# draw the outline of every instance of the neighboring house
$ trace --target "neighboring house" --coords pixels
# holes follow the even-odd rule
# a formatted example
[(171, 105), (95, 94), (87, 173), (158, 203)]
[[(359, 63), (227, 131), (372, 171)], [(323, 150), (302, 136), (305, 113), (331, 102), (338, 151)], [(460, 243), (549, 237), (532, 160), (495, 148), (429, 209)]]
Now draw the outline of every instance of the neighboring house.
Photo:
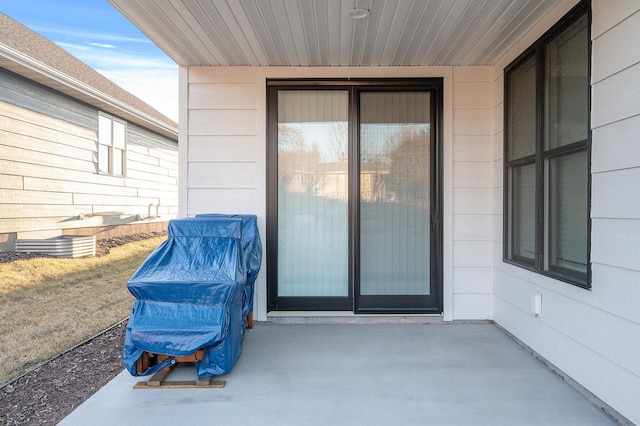
[(95, 71), (61, 48), (5, 15), (0, 14), (0, 250), (12, 251), (15, 239), (43, 239), (66, 234), (82, 234), (104, 236), (142, 232), (166, 230), (166, 221), (177, 214), (178, 162), (177, 124)]
[[(345, 314), (431, 313), (450, 320), (492, 320), (630, 421), (640, 424), (640, 109), (640, 1), (515, 0), (511, 1), (260, 0), (204, 2), (109, 0), (180, 65), (180, 217), (212, 212), (257, 214), (267, 258), (256, 289), (255, 318), (341, 311)], [(346, 191), (328, 187), (343, 180), (328, 177), (329, 171), (347, 171)], [(366, 15), (355, 21), (349, 15)]]

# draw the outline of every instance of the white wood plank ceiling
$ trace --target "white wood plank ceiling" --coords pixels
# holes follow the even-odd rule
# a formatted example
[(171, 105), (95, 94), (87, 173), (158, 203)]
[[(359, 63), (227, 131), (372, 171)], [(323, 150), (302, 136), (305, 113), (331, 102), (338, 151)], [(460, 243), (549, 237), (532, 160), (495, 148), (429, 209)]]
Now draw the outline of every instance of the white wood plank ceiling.
[[(112, 4), (180, 65), (245, 66), (375, 66), (492, 65), (525, 32), (557, 4), (559, 0), (143, 0), (109, 0)], [(354, 7), (370, 11), (369, 18), (354, 20), (347, 15)]]

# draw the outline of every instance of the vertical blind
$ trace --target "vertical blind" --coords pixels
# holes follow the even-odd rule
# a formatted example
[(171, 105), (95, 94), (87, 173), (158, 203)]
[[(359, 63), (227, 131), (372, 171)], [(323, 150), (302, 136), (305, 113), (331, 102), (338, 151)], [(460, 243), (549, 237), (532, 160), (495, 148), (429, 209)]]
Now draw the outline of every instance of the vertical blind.
[[(348, 92), (340, 90), (280, 90), (278, 97), (278, 297), (348, 296), (349, 292), (348, 225)], [(362, 92), (360, 100), (360, 269), (361, 295), (428, 295), (430, 290), (430, 233), (431, 229), (430, 196), (431, 99), (429, 92)]]
[(430, 290), (430, 136), (430, 94), (423, 92), (372, 93), (361, 93), (360, 109), (360, 293), (364, 295), (428, 295)]
[(507, 118), (507, 128), (508, 132), (507, 159), (514, 160), (535, 154), (536, 140), (536, 61), (533, 55), (509, 74), (508, 81), (508, 102), (509, 114)]
[(278, 91), (278, 296), (348, 296), (348, 207), (347, 202), (348, 180), (347, 145), (348, 91)]
[(587, 269), (587, 229), (588, 225), (587, 186), (587, 151), (581, 151), (573, 154), (561, 156), (550, 160), (550, 198), (549, 202), (550, 218), (550, 262), (552, 266), (583, 272)]
[(529, 259), (532, 263), (535, 259), (536, 206), (535, 191), (536, 180), (535, 171), (535, 164), (529, 164), (512, 168), (513, 178), (512, 184), (514, 196), (512, 209), (513, 225), (512, 235), (513, 245), (512, 251), (514, 255), (521, 258)]
[(313, 123), (328, 122), (346, 122), (348, 118), (348, 99), (347, 92), (342, 90), (330, 91), (301, 90), (299, 91), (279, 91), (278, 102), (278, 123), (305, 123), (309, 122)]
[(546, 50), (545, 83), (546, 92), (545, 110), (547, 114), (545, 122), (546, 133), (545, 142), (545, 149), (551, 149), (587, 139), (589, 126), (589, 90), (588, 63), (589, 59), (588, 44), (588, 32), (586, 23), (587, 17), (585, 16), (548, 43)]
[[(545, 91), (545, 149), (549, 150), (580, 142), (586, 144), (589, 128), (589, 79), (588, 75), (589, 45), (587, 18), (585, 14), (551, 41), (546, 48)], [(549, 158), (548, 186), (549, 190), (548, 210), (550, 220), (549, 231), (547, 236), (549, 248), (548, 263), (553, 267), (583, 273), (587, 272), (588, 204), (588, 157), (586, 148), (577, 152), (571, 151)]]

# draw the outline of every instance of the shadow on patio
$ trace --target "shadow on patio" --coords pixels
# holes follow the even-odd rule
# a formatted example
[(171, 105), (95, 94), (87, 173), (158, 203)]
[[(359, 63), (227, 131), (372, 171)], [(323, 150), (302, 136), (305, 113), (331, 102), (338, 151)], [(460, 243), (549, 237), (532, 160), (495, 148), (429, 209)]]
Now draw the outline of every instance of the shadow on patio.
[[(408, 425), (444, 424), (561, 425), (615, 424), (612, 420), (498, 328), (490, 323), (452, 324), (309, 324), (303, 325), (259, 323), (245, 337), (243, 354), (231, 373), (221, 378), (227, 381), (224, 389), (180, 389), (134, 390), (132, 386), (141, 379), (123, 372), (66, 418), (60, 425), (218, 424), (223, 425)], [(196, 372), (186, 368), (175, 372), (171, 379), (186, 375), (193, 381)]]

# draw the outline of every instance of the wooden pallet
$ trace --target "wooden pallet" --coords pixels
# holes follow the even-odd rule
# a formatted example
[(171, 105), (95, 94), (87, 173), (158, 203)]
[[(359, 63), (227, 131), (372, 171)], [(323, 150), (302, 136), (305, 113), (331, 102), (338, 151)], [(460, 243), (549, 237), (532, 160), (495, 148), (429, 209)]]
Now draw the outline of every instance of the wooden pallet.
[[(202, 359), (204, 352), (203, 350), (197, 350), (193, 355), (179, 357), (175, 357), (176, 362), (172, 365), (164, 368), (157, 372), (147, 381), (140, 381), (134, 385), (134, 389), (166, 389), (171, 388), (175, 389), (194, 388), (223, 388), (227, 381), (213, 380), (212, 378), (198, 379), (194, 381), (169, 381), (167, 379), (177, 365), (183, 363), (193, 363)], [(169, 355), (155, 354), (151, 354), (145, 351), (137, 361), (138, 372), (144, 372), (152, 363), (152, 358), (157, 358), (157, 363), (169, 359)]]
[(135, 384), (133, 388), (136, 389), (174, 389), (197, 388), (222, 388), (226, 385), (226, 381), (214, 380), (212, 378), (200, 379), (193, 381), (171, 381), (167, 379), (172, 372), (176, 365), (172, 365), (161, 370), (156, 373), (147, 381), (141, 381)]
[(250, 313), (248, 313), (246, 320), (246, 329), (252, 329), (253, 327), (253, 316), (251, 311)]
[[(201, 349), (188, 356), (175, 357), (175, 363), (157, 372), (147, 381), (140, 381), (134, 385), (134, 389), (187, 388), (221, 388), (225, 386), (226, 381), (214, 380), (210, 378), (191, 381), (172, 381), (166, 380), (176, 366), (181, 363), (191, 363), (202, 360), (205, 351)], [(136, 367), (138, 374), (142, 374), (152, 366), (169, 358), (168, 355), (143, 352), (136, 362)], [(246, 320), (246, 329), (253, 329), (253, 314), (249, 313)]]

